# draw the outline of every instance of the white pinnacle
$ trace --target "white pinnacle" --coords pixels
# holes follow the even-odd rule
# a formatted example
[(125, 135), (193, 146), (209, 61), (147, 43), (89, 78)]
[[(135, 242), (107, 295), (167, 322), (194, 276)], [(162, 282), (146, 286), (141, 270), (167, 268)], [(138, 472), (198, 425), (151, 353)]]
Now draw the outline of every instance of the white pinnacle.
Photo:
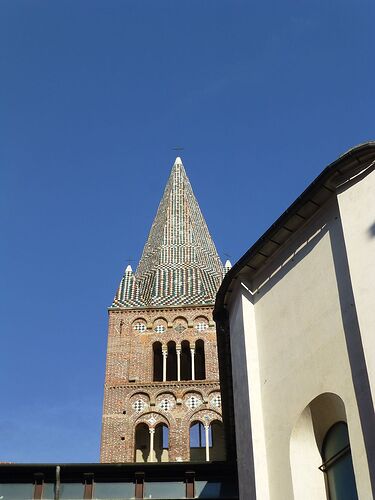
[(180, 157), (176, 157), (174, 164), (177, 165), (182, 165), (182, 161)]
[(228, 260), (226, 260), (225, 265), (226, 266), (224, 266), (226, 270), (230, 270), (232, 267), (232, 265), (230, 261)]
[(132, 268), (130, 264), (126, 267), (126, 271), (124, 272), (129, 273), (130, 272), (131, 273), (132, 272)]

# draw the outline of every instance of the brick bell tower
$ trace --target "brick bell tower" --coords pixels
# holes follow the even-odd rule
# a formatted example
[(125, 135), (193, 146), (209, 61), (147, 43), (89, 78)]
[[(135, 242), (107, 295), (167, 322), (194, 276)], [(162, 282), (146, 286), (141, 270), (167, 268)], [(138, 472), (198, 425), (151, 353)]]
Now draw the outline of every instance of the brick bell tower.
[(230, 264), (222, 265), (179, 156), (174, 164), (140, 261), (135, 273), (127, 266), (114, 300), (109, 310), (109, 322), (101, 445), (101, 462), (161, 462), (221, 460), (225, 458), (224, 434), (222, 424), (215, 324), (212, 315), (216, 292)]

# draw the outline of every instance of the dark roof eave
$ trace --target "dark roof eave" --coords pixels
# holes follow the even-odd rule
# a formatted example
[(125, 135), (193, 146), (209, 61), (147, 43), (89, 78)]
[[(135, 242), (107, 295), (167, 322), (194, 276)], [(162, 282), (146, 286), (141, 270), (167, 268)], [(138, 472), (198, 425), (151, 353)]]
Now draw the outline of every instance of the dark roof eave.
[[(214, 319), (218, 320), (222, 311), (225, 307), (225, 301), (227, 294), (230, 290), (232, 282), (236, 279), (244, 267), (253, 267), (249, 264), (256, 255), (264, 255), (260, 253), (266, 244), (273, 241), (272, 236), (276, 234), (281, 229), (286, 227), (291, 218), (296, 216), (301, 208), (322, 190), (331, 191), (331, 196), (335, 191), (337, 185), (342, 184), (351, 177), (359, 172), (365, 161), (375, 161), (375, 141), (371, 141), (352, 148), (326, 167), (310, 185), (306, 189), (269, 228), (254, 244), (236, 263), (226, 275), (217, 293), (214, 311)], [(283, 244), (289, 239), (290, 235), (281, 243)], [(315, 212), (315, 211), (307, 219), (302, 222), (304, 224)], [(265, 255), (267, 260), (270, 255)], [(295, 231), (289, 231), (291, 235)]]

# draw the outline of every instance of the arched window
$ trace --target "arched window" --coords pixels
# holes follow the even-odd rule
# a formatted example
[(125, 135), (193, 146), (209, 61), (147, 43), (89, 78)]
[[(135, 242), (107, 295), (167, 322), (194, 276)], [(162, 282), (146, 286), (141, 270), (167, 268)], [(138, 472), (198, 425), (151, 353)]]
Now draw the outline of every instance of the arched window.
[(177, 363), (176, 344), (174, 341), (170, 341), (167, 345), (167, 353), (168, 351), (167, 359), (166, 376), (166, 380), (170, 381), (174, 381), (177, 380)]
[(203, 340), (197, 340), (195, 344), (195, 379), (198, 380), (205, 380), (206, 376), (205, 363), (205, 357), (204, 344)]
[(205, 426), (202, 422), (193, 422), (190, 428), (190, 460), (203, 461), (221, 461), (225, 459), (225, 442), (223, 425), (221, 421), (216, 420)]
[(138, 424), (135, 430), (135, 462), (147, 462), (149, 457), (150, 448), (149, 446), (150, 442), (149, 433), (149, 427), (144, 423), (140, 423), (142, 424)]
[(220, 461), (224, 460), (226, 455), (225, 448), (225, 442), (223, 422), (216, 420), (211, 423), (211, 432), (212, 448), (210, 451), (210, 460)]
[(155, 455), (155, 462), (169, 462), (169, 427), (165, 424), (161, 423), (156, 426), (155, 431), (154, 449)]
[[(206, 461), (208, 457), (207, 456), (207, 448), (212, 447), (212, 431), (211, 427), (208, 427), (207, 432), (205, 427), (202, 422), (193, 422), (190, 428), (190, 460), (195, 461)], [(208, 445), (206, 448), (206, 436), (208, 436)]]
[(149, 428), (145, 423), (141, 423), (136, 426), (135, 433), (135, 462), (169, 462), (169, 430), (167, 425), (163, 423), (158, 424), (155, 428)]
[(153, 380), (156, 381), (162, 381), (163, 379), (163, 366), (162, 351), (162, 347), (161, 342), (155, 342), (153, 345)]
[(190, 345), (188, 341), (184, 340), (181, 344), (181, 380), (192, 380), (192, 375), (191, 364), (192, 366), (191, 356)]
[(344, 422), (338, 422), (329, 429), (324, 439), (322, 451), (323, 464), (320, 468), (327, 476), (327, 483), (330, 500), (358, 500), (351, 454), (347, 424)]
[(356, 500), (357, 496), (346, 422), (347, 418), (343, 400), (335, 393), (322, 393), (315, 398), (304, 408), (296, 422), (290, 436), (290, 460), (294, 499), (303, 500), (307, 498), (306, 491), (309, 491), (309, 498), (326, 498), (330, 500)]

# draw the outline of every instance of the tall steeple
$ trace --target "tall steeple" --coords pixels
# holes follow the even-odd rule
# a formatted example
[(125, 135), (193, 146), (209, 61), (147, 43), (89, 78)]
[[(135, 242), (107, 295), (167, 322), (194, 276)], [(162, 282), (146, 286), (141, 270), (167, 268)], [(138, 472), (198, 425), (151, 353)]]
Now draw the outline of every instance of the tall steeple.
[(224, 270), (185, 171), (181, 158), (177, 157), (175, 161), (140, 261), (135, 275), (129, 265), (122, 279), (112, 307), (119, 308), (150, 306), (174, 306), (192, 304), (213, 304), (217, 290), (223, 278)]
[[(130, 264), (126, 268), (117, 293), (109, 312), (108, 341), (104, 395), (101, 458), (103, 462), (169, 462), (222, 460), (225, 455), (225, 442), (222, 425), (220, 389), (215, 325), (212, 314), (216, 294), (229, 264), (223, 268), (179, 156), (175, 161), (154, 220), (138, 266), (134, 273)], [(204, 428), (210, 442), (209, 450), (201, 441), (198, 449), (194, 444), (196, 433)]]

